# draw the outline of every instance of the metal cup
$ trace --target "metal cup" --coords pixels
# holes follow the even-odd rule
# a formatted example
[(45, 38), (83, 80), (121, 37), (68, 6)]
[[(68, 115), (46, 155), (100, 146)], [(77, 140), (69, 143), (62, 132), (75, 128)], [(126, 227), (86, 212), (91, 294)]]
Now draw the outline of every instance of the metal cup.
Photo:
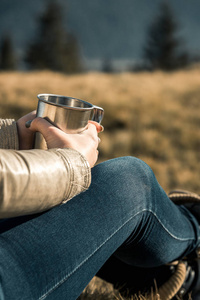
[[(85, 129), (87, 125), (89, 120), (92, 120), (101, 123), (105, 111), (101, 108), (91, 104), (91, 103), (75, 98), (58, 95), (50, 94), (40, 94), (37, 96), (38, 100), (37, 112), (36, 116), (44, 118), (54, 125), (62, 130), (67, 133), (79, 133)], [(42, 135), (38, 131), (35, 135), (34, 149), (47, 149), (46, 143)]]

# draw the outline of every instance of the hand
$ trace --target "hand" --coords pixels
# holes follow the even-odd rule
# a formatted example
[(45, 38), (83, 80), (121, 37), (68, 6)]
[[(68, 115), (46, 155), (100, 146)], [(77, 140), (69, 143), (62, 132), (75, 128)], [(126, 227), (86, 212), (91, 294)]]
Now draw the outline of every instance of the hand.
[(34, 136), (34, 132), (31, 131), (25, 127), (25, 123), (29, 120), (33, 120), (34, 119), (36, 115), (36, 111), (34, 111), (26, 115), (21, 118), (16, 122), (18, 131), (19, 144), (19, 148), (20, 150), (24, 150), (31, 149), (33, 145)]
[(101, 125), (90, 120), (86, 129), (80, 133), (72, 134), (68, 134), (62, 131), (48, 122), (44, 119), (39, 117), (34, 119), (31, 123), (29, 130), (32, 132), (39, 131), (43, 136), (47, 144), (47, 148), (71, 148), (80, 152), (88, 161), (92, 168), (96, 162), (98, 158), (98, 150), (97, 150), (99, 142), (98, 136), (98, 132), (102, 131)]

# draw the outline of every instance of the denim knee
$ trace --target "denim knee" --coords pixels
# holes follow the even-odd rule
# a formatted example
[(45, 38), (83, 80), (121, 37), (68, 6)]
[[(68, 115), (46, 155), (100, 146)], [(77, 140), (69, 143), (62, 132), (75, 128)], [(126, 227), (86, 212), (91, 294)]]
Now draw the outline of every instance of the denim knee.
[(103, 181), (105, 185), (109, 185), (109, 190), (111, 194), (115, 195), (116, 201), (120, 197), (125, 204), (128, 200), (128, 203), (133, 202), (135, 206), (139, 206), (141, 208), (146, 208), (150, 206), (154, 196), (155, 191), (154, 190), (157, 185), (156, 179), (150, 167), (143, 161), (135, 157), (128, 156), (114, 159), (104, 162), (96, 166), (93, 171), (92, 177), (94, 181)]
[(131, 156), (124, 156), (126, 157), (121, 157), (112, 159), (104, 162), (96, 166), (99, 167), (106, 168), (109, 173), (109, 171), (113, 172), (113, 171), (117, 173), (122, 174), (126, 176), (126, 173), (134, 175), (133, 171), (137, 171), (138, 173), (147, 177), (154, 177), (153, 173), (151, 169), (145, 162), (138, 158)]
[[(158, 189), (160, 189), (160, 187), (151, 168), (143, 161), (135, 157), (125, 157), (121, 159), (124, 166), (123, 174), (124, 173), (126, 173), (126, 179), (124, 179), (129, 181), (128, 189), (129, 187), (129, 193), (131, 193), (133, 197), (134, 204), (144, 209), (151, 209), (152, 206)], [(121, 167), (120, 167), (121, 171), (123, 168)]]
[(141, 181), (146, 181), (144, 182), (149, 183), (153, 180), (154, 182), (155, 178), (154, 174), (152, 170), (145, 162), (138, 158), (130, 156), (125, 156), (127, 157), (122, 157), (115, 159), (114, 160), (117, 168), (118, 167), (119, 168), (119, 172), (128, 172), (128, 174), (134, 177), (136, 177), (134, 176), (140, 177)]

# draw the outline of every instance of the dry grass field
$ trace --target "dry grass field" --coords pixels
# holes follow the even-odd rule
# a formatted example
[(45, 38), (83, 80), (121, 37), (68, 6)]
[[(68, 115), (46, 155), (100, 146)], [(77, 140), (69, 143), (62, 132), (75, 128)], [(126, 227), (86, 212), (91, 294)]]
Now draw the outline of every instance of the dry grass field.
[(176, 188), (185, 188), (200, 193), (200, 177), (199, 173), (200, 167), (200, 68), (170, 73), (157, 72), (153, 73), (125, 73), (113, 74), (91, 73), (69, 76), (57, 73), (48, 72), (16, 73), (0, 73), (0, 117), (11, 117), (18, 118), (22, 115), (37, 107), (37, 93), (51, 93), (71, 96), (91, 102), (104, 108), (106, 113), (103, 122), (105, 130), (101, 135), (100, 153), (99, 162), (114, 157), (129, 155), (137, 156), (149, 164), (154, 171), (160, 183), (166, 191)]
[(187, 70), (170, 73), (157, 72), (151, 73), (122, 73), (116, 74), (88, 73), (70, 76), (46, 71), (42, 72), (20, 73), (11, 72), (5, 73), (0, 73), (0, 107), (1, 117), (8, 117), (17, 118), (37, 107), (37, 93), (50, 93), (71, 96), (82, 99), (103, 107), (105, 111), (105, 117), (102, 123), (106, 130), (101, 134), (100, 153), (99, 162), (115, 157), (130, 155), (139, 157), (150, 165), (164, 189), (168, 192), (172, 189), (181, 188), (200, 193), (200, 72), (200, 68), (196, 67)]

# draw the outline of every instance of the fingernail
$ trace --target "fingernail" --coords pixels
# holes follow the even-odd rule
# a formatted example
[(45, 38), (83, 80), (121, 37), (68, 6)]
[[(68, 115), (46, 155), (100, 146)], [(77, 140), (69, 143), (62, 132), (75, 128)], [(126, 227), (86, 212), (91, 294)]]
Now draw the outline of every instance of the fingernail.
[(26, 122), (25, 125), (26, 128), (30, 128), (32, 121), (33, 120), (30, 120)]
[(104, 127), (101, 125), (100, 124), (101, 128), (100, 132), (103, 132), (104, 131)]

